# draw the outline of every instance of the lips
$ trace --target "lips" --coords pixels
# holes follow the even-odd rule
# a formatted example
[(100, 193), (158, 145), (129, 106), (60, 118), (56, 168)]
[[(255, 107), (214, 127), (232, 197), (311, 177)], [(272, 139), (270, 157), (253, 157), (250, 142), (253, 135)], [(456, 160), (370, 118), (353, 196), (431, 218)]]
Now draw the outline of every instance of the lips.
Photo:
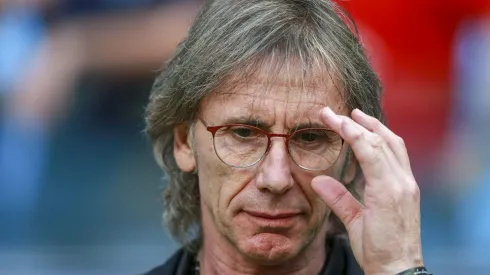
[(248, 215), (259, 218), (266, 219), (274, 220), (291, 218), (296, 216), (300, 214), (300, 212), (292, 211), (286, 211), (268, 212), (254, 211), (248, 210), (244, 210)]
[(302, 213), (294, 211), (286, 211), (266, 212), (260, 211), (244, 210), (240, 216), (239, 214), (240, 219), (243, 218), (248, 222), (256, 226), (263, 232), (278, 232), (278, 230), (288, 230), (298, 225), (300, 220), (298, 219)]

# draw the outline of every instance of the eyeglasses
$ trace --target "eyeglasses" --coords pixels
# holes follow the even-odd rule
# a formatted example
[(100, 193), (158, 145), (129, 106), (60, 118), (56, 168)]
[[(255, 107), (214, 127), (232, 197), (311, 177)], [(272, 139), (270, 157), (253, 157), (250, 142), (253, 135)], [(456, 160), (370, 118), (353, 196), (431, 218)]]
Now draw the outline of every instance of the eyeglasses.
[(284, 138), (285, 144), (289, 155), (295, 164), (304, 169), (318, 171), (327, 169), (333, 165), (339, 157), (343, 144), (343, 139), (335, 132), (326, 128), (315, 128), (301, 129), (296, 131), (291, 134), (275, 134), (256, 127), (244, 124), (230, 124), (218, 126), (207, 126), (203, 120), (204, 124), (213, 137), (214, 150), (220, 160), (227, 165), (238, 168), (246, 168), (254, 165), (260, 161), (268, 152), (272, 146), (271, 138), (276, 137)]

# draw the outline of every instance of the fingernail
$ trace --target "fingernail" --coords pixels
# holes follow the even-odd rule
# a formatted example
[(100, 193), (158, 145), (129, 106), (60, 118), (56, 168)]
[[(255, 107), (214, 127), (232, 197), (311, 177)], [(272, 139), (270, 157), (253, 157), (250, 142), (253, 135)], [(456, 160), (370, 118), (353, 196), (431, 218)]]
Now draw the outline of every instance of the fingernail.
[(329, 108), (331, 107), (326, 107), (322, 110), (322, 114), (327, 117), (331, 116), (330, 117), (336, 116), (335, 115), (335, 113)]
[(353, 112), (357, 112), (364, 115), (366, 114), (361, 110), (357, 108), (356, 107), (353, 111)]

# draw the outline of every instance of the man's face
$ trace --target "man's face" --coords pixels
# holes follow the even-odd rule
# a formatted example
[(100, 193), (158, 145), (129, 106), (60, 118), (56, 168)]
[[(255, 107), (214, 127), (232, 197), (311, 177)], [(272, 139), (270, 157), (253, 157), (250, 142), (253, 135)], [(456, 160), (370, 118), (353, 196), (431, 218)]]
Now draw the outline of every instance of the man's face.
[[(296, 165), (291, 159), (283, 137), (273, 137), (270, 151), (256, 164), (247, 168), (233, 168), (223, 163), (214, 152), (212, 134), (206, 130), (205, 124), (197, 119), (194, 131), (194, 155), (197, 163), (204, 234), (218, 236), (227, 241), (247, 258), (269, 263), (283, 261), (294, 257), (315, 240), (323, 241), (326, 229), (326, 219), (331, 212), (312, 189), (310, 184), (313, 177), (323, 174), (338, 178), (345, 158), (345, 147), (335, 164), (325, 171), (315, 172), (305, 170)], [(346, 109), (333, 85), (321, 86), (314, 85), (298, 86), (285, 85), (285, 82), (278, 81), (271, 86), (257, 80), (227, 93), (223, 91), (211, 95), (204, 99), (200, 107), (200, 116), (209, 127), (233, 123), (246, 123), (250, 121), (260, 121), (261, 127), (268, 132), (284, 134), (292, 134), (298, 125), (319, 125), (323, 127), (319, 117), (319, 111), (327, 105), (338, 113), (346, 113)]]

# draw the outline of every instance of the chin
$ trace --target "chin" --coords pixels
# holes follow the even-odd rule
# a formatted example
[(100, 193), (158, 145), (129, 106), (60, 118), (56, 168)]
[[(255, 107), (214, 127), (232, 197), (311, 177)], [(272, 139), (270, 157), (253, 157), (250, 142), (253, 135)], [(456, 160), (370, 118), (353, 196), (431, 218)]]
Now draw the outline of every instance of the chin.
[(291, 220), (275, 221), (256, 219), (250, 217), (246, 215), (239, 215), (234, 218), (233, 222), (227, 224), (223, 233), (231, 244), (235, 247), (242, 256), (252, 262), (265, 266), (271, 266), (283, 264), (297, 257), (313, 242), (317, 235), (319, 227), (312, 226), (307, 217), (303, 216), (296, 217)]
[(299, 254), (303, 250), (305, 242), (301, 242), (300, 235), (292, 238), (281, 234), (269, 233), (259, 233), (252, 236), (244, 236), (237, 241), (236, 245), (241, 254), (253, 261), (263, 265), (275, 265), (280, 264), (293, 258)]

